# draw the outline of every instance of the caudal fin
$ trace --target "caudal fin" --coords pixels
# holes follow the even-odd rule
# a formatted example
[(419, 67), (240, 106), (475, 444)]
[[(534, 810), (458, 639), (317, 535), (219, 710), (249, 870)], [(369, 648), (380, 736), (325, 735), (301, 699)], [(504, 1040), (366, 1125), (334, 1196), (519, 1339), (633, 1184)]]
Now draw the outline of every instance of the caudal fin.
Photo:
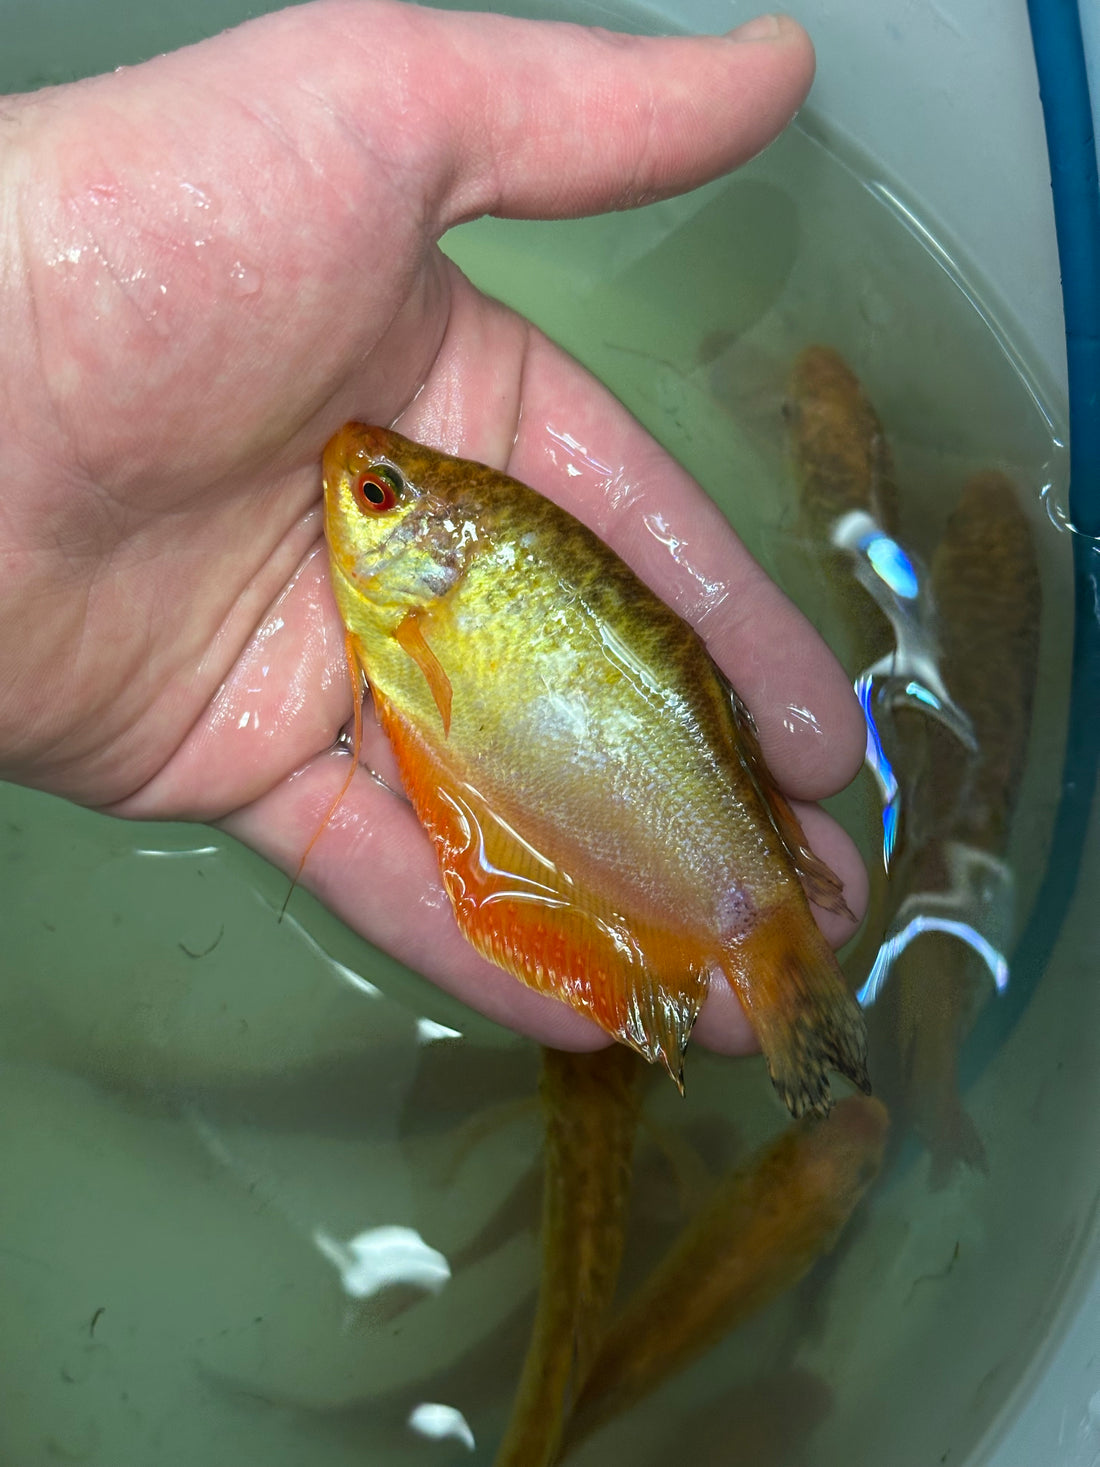
[(847, 987), (836, 959), (808, 910), (800, 903), (765, 917), (748, 937), (724, 955), (723, 968), (743, 1005), (759, 1039), (773, 1083), (794, 1117), (811, 1112), (827, 1116), (832, 1104), (828, 1073), (836, 1070), (864, 1093), (871, 1092), (866, 1060), (866, 1027), (862, 1011)]

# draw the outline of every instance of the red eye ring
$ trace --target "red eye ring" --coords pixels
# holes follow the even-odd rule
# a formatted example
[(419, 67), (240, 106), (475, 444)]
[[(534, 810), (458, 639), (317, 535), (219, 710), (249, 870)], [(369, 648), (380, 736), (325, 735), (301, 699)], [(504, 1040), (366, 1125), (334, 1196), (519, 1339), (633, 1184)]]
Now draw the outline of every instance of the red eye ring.
[(380, 514), (392, 509), (397, 502), (399, 484), (396, 472), (384, 467), (367, 471), (361, 474), (355, 483), (354, 492), (356, 500), (362, 510), (369, 514)]

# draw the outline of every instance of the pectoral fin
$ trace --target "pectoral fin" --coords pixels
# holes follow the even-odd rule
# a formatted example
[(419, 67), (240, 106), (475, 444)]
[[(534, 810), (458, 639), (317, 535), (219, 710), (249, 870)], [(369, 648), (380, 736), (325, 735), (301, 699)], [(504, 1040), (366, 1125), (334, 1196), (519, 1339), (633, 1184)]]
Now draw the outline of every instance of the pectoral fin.
[(449, 735), (453, 690), (449, 678), (426, 640), (421, 623), (420, 613), (411, 610), (399, 624), (394, 634), (397, 642), (423, 673), (441, 717), (445, 736)]

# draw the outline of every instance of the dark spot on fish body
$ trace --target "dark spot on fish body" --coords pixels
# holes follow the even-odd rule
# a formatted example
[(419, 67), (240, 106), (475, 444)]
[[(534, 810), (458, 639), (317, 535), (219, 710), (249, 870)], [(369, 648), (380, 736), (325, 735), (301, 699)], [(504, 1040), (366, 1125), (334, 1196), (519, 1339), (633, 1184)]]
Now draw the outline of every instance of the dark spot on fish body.
[(715, 916), (718, 936), (723, 943), (734, 943), (745, 937), (754, 927), (758, 914), (758, 908), (745, 888), (734, 887), (722, 892)]
[(418, 578), (417, 588), (422, 588), (430, 597), (441, 598), (453, 587), (461, 574), (457, 565), (444, 562), (437, 562), (422, 572)]

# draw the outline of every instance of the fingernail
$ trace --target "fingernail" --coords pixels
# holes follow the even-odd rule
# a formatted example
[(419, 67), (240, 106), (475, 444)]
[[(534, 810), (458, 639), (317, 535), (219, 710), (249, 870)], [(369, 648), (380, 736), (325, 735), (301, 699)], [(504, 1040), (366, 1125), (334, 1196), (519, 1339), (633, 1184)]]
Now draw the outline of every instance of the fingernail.
[(754, 18), (727, 33), (727, 38), (738, 42), (747, 41), (773, 40), (780, 35), (782, 27), (782, 18), (775, 14), (765, 14)]

